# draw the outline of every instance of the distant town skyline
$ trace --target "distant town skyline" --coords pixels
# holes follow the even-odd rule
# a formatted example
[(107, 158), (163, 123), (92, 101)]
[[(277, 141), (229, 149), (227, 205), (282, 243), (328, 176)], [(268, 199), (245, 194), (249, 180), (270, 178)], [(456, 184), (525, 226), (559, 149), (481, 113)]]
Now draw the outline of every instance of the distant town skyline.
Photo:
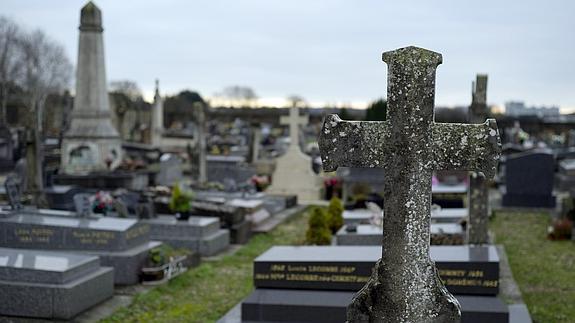
[[(238, 85), (252, 87), (263, 104), (282, 105), (289, 95), (298, 94), (313, 106), (328, 104), (363, 107), (370, 102), (386, 95), (386, 65), (380, 60), (382, 52), (410, 45), (420, 46), (443, 54), (443, 63), (437, 70), (436, 106), (463, 106), (471, 102), (471, 84), (477, 73), (488, 73), (488, 103), (503, 108), (506, 101), (523, 101), (529, 106), (559, 106), (562, 112), (575, 112), (575, 78), (575, 64), (571, 58), (575, 48), (571, 32), (575, 26), (575, 21), (571, 17), (575, 4), (571, 1), (516, 1), (512, 3), (490, 0), (474, 3), (451, 0), (441, 2), (417, 1), (359, 1), (331, 0), (270, 2), (265, 0), (233, 1), (122, 1), (100, 0), (94, 2), (103, 10), (104, 32), (108, 81), (133, 80), (138, 84), (147, 100), (153, 97), (155, 79), (159, 78), (162, 95), (173, 94), (185, 89), (195, 90), (208, 100), (227, 86)], [(2, 13), (29, 29), (40, 28), (64, 46), (73, 65), (77, 59), (79, 12), (85, 1), (2, 0)]]

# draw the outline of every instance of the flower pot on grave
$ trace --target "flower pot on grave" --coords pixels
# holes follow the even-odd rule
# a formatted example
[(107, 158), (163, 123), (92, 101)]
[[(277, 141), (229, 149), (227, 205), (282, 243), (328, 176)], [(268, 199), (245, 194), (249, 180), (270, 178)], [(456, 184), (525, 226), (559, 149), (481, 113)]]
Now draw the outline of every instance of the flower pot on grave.
[(191, 213), (188, 211), (184, 211), (186, 212), (179, 212), (175, 214), (176, 219), (180, 221), (187, 221), (190, 217)]

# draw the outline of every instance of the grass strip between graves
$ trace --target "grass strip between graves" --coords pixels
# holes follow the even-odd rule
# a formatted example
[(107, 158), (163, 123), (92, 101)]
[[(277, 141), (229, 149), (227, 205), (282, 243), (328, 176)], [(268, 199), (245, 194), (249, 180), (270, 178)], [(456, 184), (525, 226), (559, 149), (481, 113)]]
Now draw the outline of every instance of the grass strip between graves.
[(549, 214), (540, 212), (524, 212), (498, 211), (491, 223), (491, 229), (495, 234), (496, 242), (505, 246), (514, 278), (518, 284), (524, 301), (528, 307), (534, 322), (573, 322), (575, 318), (575, 243), (571, 241), (551, 241), (546, 239), (547, 229), (550, 222)]
[(219, 260), (204, 262), (199, 266), (175, 278), (168, 283), (136, 296), (130, 306), (120, 309), (101, 322), (215, 322), (250, 293), (253, 288), (253, 260), (262, 253), (274, 245), (299, 245), (305, 243), (305, 231), (307, 227), (307, 212), (304, 210), (269, 233), (256, 235), (249, 242), (234, 253), (226, 256)]

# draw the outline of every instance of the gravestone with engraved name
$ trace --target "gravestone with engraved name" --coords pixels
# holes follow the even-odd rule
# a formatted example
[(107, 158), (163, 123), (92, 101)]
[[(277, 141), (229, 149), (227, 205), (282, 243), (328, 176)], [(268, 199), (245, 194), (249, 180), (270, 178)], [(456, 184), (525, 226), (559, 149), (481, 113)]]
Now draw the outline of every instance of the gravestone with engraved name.
[[(345, 320), (347, 306), (351, 301), (354, 295), (370, 278), (372, 270), (381, 254), (381, 248), (376, 246), (345, 246), (341, 247), (325, 246), (277, 246), (271, 248), (254, 260), (253, 278), (256, 289), (241, 303), (241, 318), (243, 322), (273, 322), (287, 319), (300, 322), (341, 322)], [(466, 323), (486, 322), (503, 323), (528, 322), (529, 314), (524, 306), (508, 306), (497, 295), (499, 291), (499, 260), (496, 248), (492, 246), (430, 246), (430, 257), (436, 264), (440, 278), (461, 305), (461, 322)]]
[[(303, 247), (277, 246), (271, 248), (254, 260), (254, 287), (259, 288), (276, 288), (322, 290), (342, 290), (359, 291), (368, 280), (376, 261), (380, 258), (381, 248), (374, 246), (307, 246)], [(431, 258), (437, 265), (439, 274), (449, 291), (455, 294), (493, 296), (499, 293), (499, 258), (495, 246), (431, 246), (430, 251)]]
[(456, 299), (445, 289), (429, 256), (430, 240), (430, 230), (431, 184), (433, 171), (447, 169), (480, 171), (489, 176), (494, 176), (500, 151), (499, 136), (495, 120), (488, 120), (480, 125), (434, 123), (433, 118), (436, 67), (443, 61), (441, 55), (421, 48), (407, 47), (383, 54), (383, 60), (388, 63), (388, 120), (383, 122), (347, 122), (334, 115), (326, 117), (320, 135), (319, 142), (324, 170), (333, 171), (341, 166), (354, 167), (380, 167), (385, 169), (384, 190), (384, 210), (383, 229), (382, 258), (378, 261), (368, 282), (354, 298), (347, 310), (348, 322), (372, 321), (459, 322), (461, 317), (460, 307)]
[(139, 280), (140, 270), (148, 255), (149, 250), (160, 245), (160, 242), (150, 241), (149, 226), (134, 219), (123, 219), (108, 217), (79, 217), (48, 215), (41, 215), (23, 212), (18, 212), (10, 216), (0, 219), (0, 247), (48, 250), (61, 250), (99, 256), (103, 265), (115, 268), (114, 280), (116, 284), (125, 285), (136, 284)]
[(114, 272), (112, 268), (100, 266), (100, 260), (96, 256), (71, 253), (54, 252), (35, 250), (0, 248), (0, 316), (20, 316), (38, 318), (69, 320), (78, 314), (113, 296), (114, 289)]

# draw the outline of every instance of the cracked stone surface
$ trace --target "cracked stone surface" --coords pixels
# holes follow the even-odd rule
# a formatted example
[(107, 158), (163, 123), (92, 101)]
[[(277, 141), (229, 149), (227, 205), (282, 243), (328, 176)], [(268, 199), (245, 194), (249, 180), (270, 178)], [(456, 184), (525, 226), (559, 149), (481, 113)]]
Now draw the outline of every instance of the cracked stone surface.
[(347, 322), (459, 322), (461, 315), (460, 307), (456, 299), (445, 289), (429, 256), (430, 234), (431, 181), (433, 169), (475, 170), (489, 176), (494, 176), (500, 152), (500, 140), (495, 120), (491, 119), (480, 125), (435, 123), (433, 114), (436, 68), (443, 61), (440, 54), (414, 46), (383, 53), (383, 59), (388, 65), (388, 119), (382, 122), (365, 122), (343, 121), (336, 115), (327, 116), (320, 134), (319, 143), (324, 169), (331, 172), (340, 167), (372, 167), (384, 168), (386, 176), (384, 185), (385, 213), (390, 215), (383, 218), (383, 230), (382, 257), (378, 262), (369, 281), (354, 298), (347, 311)]

